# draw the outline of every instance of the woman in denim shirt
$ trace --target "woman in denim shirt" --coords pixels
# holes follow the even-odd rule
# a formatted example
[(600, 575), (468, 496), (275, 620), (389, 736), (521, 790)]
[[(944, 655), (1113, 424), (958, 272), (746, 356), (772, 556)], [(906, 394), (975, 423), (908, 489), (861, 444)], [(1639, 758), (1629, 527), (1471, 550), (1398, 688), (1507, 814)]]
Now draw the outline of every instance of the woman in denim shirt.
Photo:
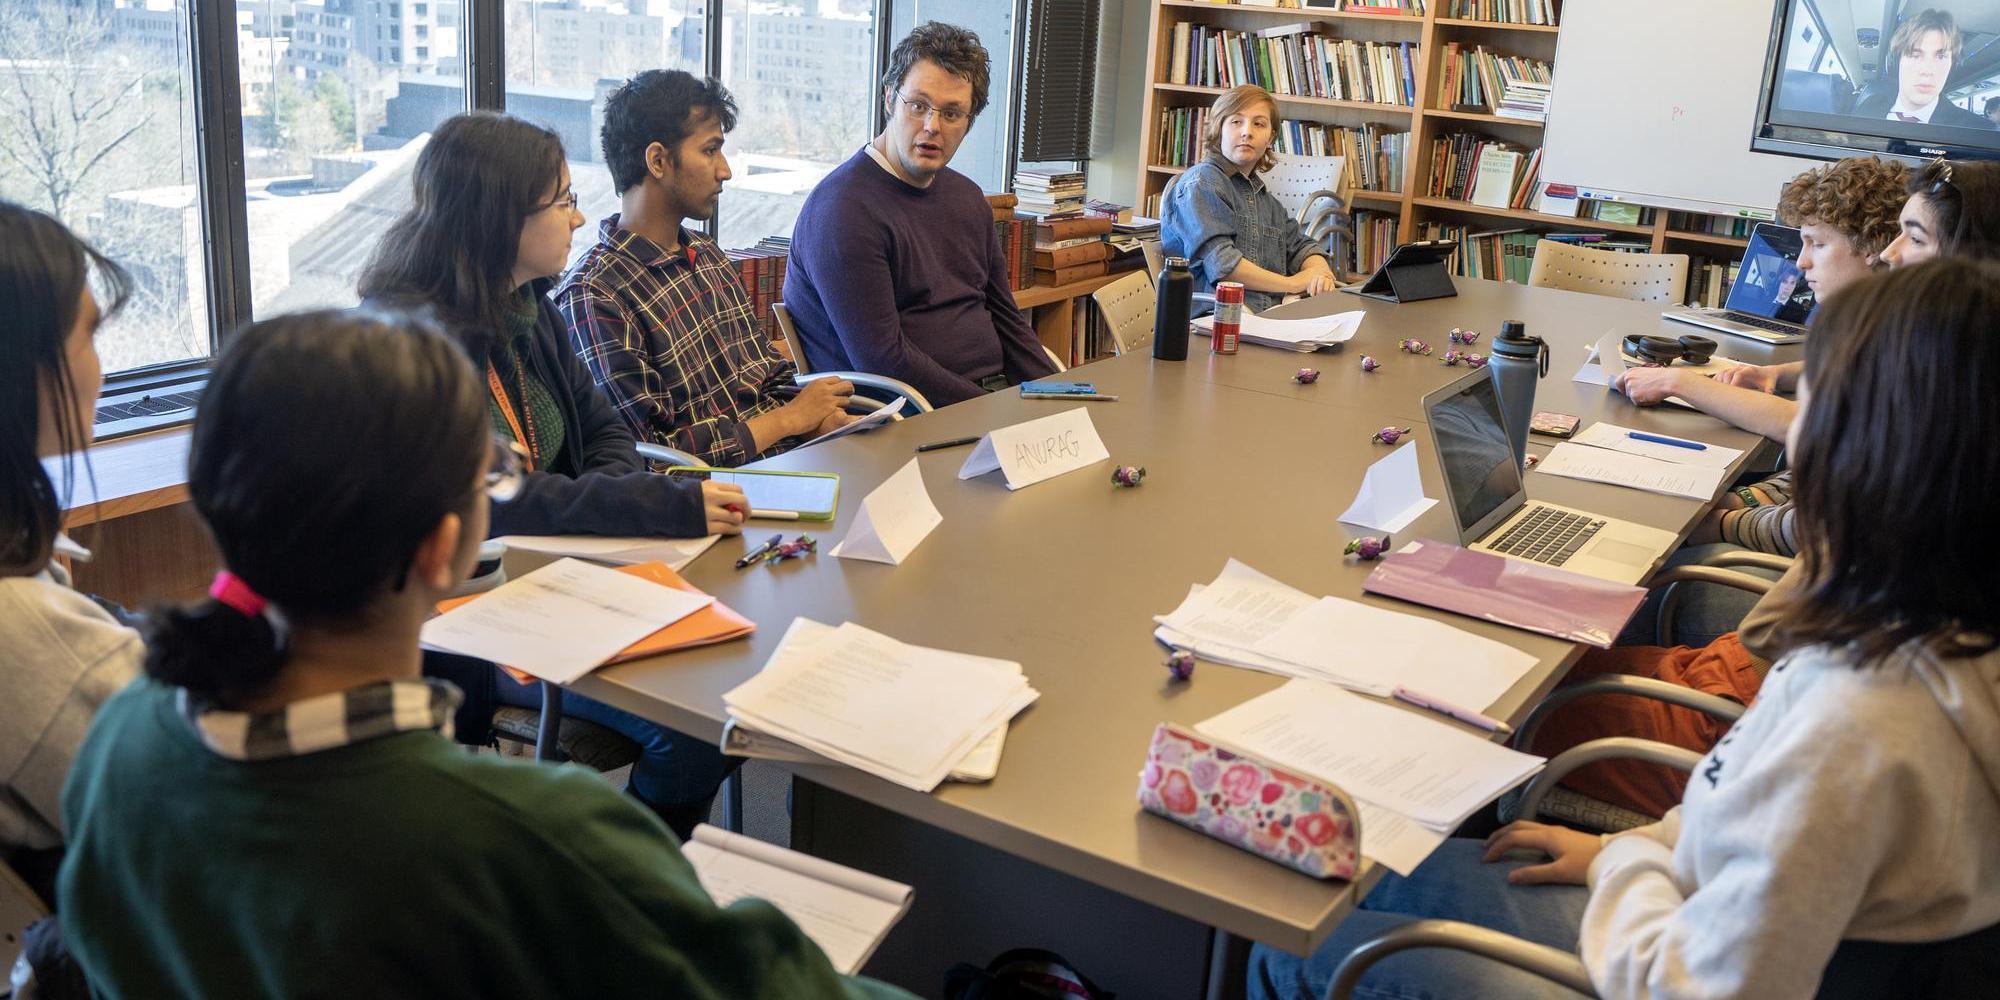
[[(1188, 258), (1198, 292), (1212, 292), (1218, 280), (1236, 281), (1246, 286), (1245, 305), (1257, 313), (1277, 304), (1287, 295), (1316, 295), (1338, 287), (1323, 248), (1301, 231), (1258, 176), (1276, 162), (1272, 146), (1277, 117), (1276, 101), (1261, 87), (1243, 84), (1218, 97), (1203, 128), (1205, 159), (1184, 172), (1171, 187), (1162, 210), (1162, 243), (1166, 254)], [(1212, 310), (1212, 303), (1197, 302), (1197, 315)]]

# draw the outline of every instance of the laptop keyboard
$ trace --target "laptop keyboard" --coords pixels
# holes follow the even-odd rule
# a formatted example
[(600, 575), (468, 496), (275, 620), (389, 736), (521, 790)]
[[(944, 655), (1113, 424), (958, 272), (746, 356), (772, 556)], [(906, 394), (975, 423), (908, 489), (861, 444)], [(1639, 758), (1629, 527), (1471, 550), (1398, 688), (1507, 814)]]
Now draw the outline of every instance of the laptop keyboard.
[(1724, 318), (1737, 323), (1779, 333), (1794, 333), (1799, 329), (1799, 325), (1768, 319), (1751, 314), (1725, 309), (1722, 314)]
[(1607, 522), (1582, 515), (1535, 504), (1502, 535), (1489, 545), (1494, 551), (1524, 559), (1561, 566), (1598, 532)]

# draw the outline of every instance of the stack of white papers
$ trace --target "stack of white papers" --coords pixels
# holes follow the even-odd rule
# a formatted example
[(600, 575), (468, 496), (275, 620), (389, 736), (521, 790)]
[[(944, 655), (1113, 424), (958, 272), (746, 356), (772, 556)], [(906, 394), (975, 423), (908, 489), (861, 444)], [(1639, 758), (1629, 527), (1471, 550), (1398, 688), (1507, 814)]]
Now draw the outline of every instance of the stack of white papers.
[(586, 536), (539, 536), (509, 535), (497, 539), (512, 549), (556, 556), (577, 557), (615, 565), (627, 565), (658, 561), (679, 572), (719, 540), (719, 535), (688, 539)]
[(1725, 467), (1683, 464), (1605, 448), (1598, 448), (1572, 442), (1561, 442), (1535, 467), (1539, 473), (1622, 486), (1662, 494), (1706, 501), (1715, 497), (1727, 472)]
[[(1240, 341), (1302, 352), (1309, 352), (1349, 341), (1357, 332), (1365, 313), (1358, 310), (1326, 316), (1298, 319), (1273, 319), (1257, 315), (1245, 308), (1241, 316)], [(1193, 320), (1192, 327), (1204, 336), (1212, 334), (1213, 314)]]
[(565, 558), (507, 583), (425, 623), (420, 634), (424, 647), (485, 659), (525, 671), (541, 679), (566, 684), (586, 674), (637, 641), (713, 603), (713, 596), (686, 592), (605, 567)]
[(1232, 559), (1212, 584), (1192, 587), (1189, 596), (1174, 612), (1156, 618), (1156, 637), (1168, 644), (1191, 650), (1203, 659), (1293, 677), (1316, 680), (1386, 698), (1398, 686), (1457, 703), (1487, 708), (1532, 669), (1537, 658), (1513, 647), (1469, 633), (1444, 623), (1330, 596), (1315, 598)]
[(1494, 744), (1412, 711), (1363, 699), (1326, 684), (1296, 680), (1196, 725), (1197, 732), (1221, 744), (1343, 789), (1361, 806), (1361, 852), (1405, 875), (1473, 812), (1540, 771), (1545, 759)]
[(702, 824), (681, 848), (706, 892), (724, 907), (744, 898), (764, 899), (789, 917), (827, 956), (834, 969), (849, 976), (858, 972), (889, 930), (906, 913), (913, 899), (912, 887), (825, 860)]
[(910, 645), (849, 622), (834, 628), (799, 617), (758, 674), (723, 696), (733, 723), (918, 791), (930, 792), (1016, 714), (1038, 697), (1018, 663)]

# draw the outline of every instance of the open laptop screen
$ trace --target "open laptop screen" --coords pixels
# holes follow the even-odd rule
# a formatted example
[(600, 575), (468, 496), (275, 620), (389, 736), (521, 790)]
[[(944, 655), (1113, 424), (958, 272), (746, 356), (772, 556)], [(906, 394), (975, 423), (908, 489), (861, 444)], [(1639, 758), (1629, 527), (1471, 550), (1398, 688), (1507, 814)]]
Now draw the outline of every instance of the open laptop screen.
[(1815, 307), (1815, 298), (1797, 263), (1802, 247), (1799, 230), (1768, 224), (1760, 224), (1755, 227), (1725, 304), (1731, 310), (1803, 326)]
[(1467, 533), (1523, 491), (1521, 476), (1502, 424), (1500, 407), (1489, 370), (1481, 370), (1476, 377), (1468, 377), (1456, 392), (1432, 400), (1426, 414), (1446, 481), (1448, 503), (1453, 505), (1461, 534)]

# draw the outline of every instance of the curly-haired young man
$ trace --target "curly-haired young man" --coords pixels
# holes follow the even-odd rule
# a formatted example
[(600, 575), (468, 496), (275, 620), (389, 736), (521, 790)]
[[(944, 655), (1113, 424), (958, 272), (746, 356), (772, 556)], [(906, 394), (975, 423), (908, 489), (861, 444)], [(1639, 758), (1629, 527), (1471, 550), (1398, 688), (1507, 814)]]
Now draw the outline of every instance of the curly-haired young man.
[(803, 354), (814, 369), (863, 371), (902, 379), (939, 407), (1053, 372), (1054, 367), (1013, 301), (1004, 258), (987, 203), (976, 183), (947, 167), (974, 120), (987, 106), (990, 59), (974, 33), (955, 26), (929, 21), (897, 44), (884, 77), (885, 127), (860, 151), (827, 175), (808, 196), (795, 225), (785, 294)]
[(722, 147), (735, 122), (737, 106), (720, 83), (677, 70), (652, 70), (638, 74), (607, 97), (601, 134), (603, 153), (621, 200), (621, 211), (603, 220), (599, 238), (562, 280), (554, 293), (573, 345), (637, 438), (687, 451), (713, 466), (736, 466), (779, 451), (800, 437), (832, 430), (849, 421), (843, 408), (854, 387), (844, 379), (823, 377), (794, 390), (795, 367), (763, 337), (734, 265), (712, 240), (683, 228), (682, 220), (713, 218), (723, 183), (732, 176)]
[[(1802, 246), (1799, 265), (1820, 301), (1884, 265), (1880, 254), (1896, 236), (1908, 173), (1902, 164), (1870, 157), (1854, 157), (1804, 172), (1785, 185), (1778, 208), (1780, 220), (1801, 230)], [(1638, 405), (1654, 405), (1669, 397), (1679, 397), (1702, 411), (1775, 440), (1783, 440), (1797, 407), (1771, 394), (1790, 390), (1797, 379), (1797, 365), (1749, 366), (1710, 379), (1683, 368), (1634, 368), (1621, 375), (1616, 386)]]

